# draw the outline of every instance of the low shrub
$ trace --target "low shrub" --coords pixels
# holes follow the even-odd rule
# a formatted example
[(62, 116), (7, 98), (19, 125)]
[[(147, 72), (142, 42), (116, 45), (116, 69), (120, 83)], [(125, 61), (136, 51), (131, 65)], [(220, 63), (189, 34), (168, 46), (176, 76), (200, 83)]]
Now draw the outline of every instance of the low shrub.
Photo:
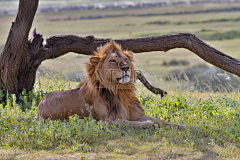
[(185, 89), (191, 88), (192, 90), (196, 90), (204, 92), (204, 91), (208, 91), (213, 92), (211, 91), (218, 92), (239, 92), (240, 86), (240, 79), (238, 76), (234, 75), (216, 67), (211, 67), (204, 64), (182, 70), (176, 69), (178, 70), (171, 71), (165, 79), (168, 81), (172, 80), (173, 81), (189, 81), (188, 85), (184, 85)]
[(181, 65), (186, 66), (190, 64), (188, 61), (184, 60), (176, 60), (174, 59), (169, 62), (163, 61), (162, 66), (174, 66)]

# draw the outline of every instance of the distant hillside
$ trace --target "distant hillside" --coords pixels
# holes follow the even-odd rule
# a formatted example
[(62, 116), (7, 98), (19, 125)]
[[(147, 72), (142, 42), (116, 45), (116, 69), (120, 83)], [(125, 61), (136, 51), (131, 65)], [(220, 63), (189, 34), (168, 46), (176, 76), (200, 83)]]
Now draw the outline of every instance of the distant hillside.
[[(79, 10), (87, 10), (102, 9), (129, 8), (150, 7), (164, 6), (179, 5), (189, 5), (203, 3), (240, 3), (240, 0), (157, 0), (153, 1), (137, 0), (124, 1), (116, 0), (97, 0), (99, 1), (93, 0), (50, 0), (52, 1), (44, 0), (40, 0), (39, 9), (38, 7), (38, 12), (51, 12), (58, 11)], [(19, 0), (0, 0), (0, 15), (13, 14), (17, 12), (18, 4)]]

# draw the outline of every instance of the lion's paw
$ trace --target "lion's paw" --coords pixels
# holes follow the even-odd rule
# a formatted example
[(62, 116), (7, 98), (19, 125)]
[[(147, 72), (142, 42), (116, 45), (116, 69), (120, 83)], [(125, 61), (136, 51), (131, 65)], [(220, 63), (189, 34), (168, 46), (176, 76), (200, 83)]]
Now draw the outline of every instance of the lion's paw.
[(142, 123), (142, 124), (141, 128), (146, 129), (153, 128), (153, 122), (151, 121), (145, 121), (140, 123)]

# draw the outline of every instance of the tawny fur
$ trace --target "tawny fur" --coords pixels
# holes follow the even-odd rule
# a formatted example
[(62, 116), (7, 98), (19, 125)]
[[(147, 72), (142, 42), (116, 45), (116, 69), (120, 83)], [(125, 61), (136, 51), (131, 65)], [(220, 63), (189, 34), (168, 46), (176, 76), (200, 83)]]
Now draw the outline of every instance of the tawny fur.
[[(185, 127), (181, 125), (162, 121), (162, 120), (145, 115), (140, 103), (135, 94), (136, 89), (134, 83), (134, 74), (133, 53), (129, 51), (123, 51), (119, 45), (113, 41), (98, 49), (94, 56), (90, 58), (90, 62), (86, 66), (86, 71), (87, 75), (84, 81), (79, 86), (77, 89), (58, 92), (51, 92), (41, 101), (38, 107), (38, 116), (44, 119), (48, 118), (52, 120), (60, 119), (61, 120), (67, 119), (76, 113), (81, 118), (88, 117), (91, 113), (94, 119), (99, 120), (108, 121), (110, 124), (114, 121), (118, 121), (122, 124), (128, 124), (137, 129), (144, 128), (150, 128), (153, 126), (153, 122), (159, 126), (164, 125), (169, 125), (175, 127)], [(130, 75), (130, 82), (124, 83), (119, 83), (117, 80), (123, 78), (122, 73)]]

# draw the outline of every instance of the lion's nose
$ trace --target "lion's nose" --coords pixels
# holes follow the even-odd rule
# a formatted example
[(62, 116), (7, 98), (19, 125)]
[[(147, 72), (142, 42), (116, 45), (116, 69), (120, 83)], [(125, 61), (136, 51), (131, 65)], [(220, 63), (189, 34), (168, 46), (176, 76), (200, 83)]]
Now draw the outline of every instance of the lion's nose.
[(122, 67), (121, 69), (122, 71), (126, 71), (130, 68), (128, 67)]

